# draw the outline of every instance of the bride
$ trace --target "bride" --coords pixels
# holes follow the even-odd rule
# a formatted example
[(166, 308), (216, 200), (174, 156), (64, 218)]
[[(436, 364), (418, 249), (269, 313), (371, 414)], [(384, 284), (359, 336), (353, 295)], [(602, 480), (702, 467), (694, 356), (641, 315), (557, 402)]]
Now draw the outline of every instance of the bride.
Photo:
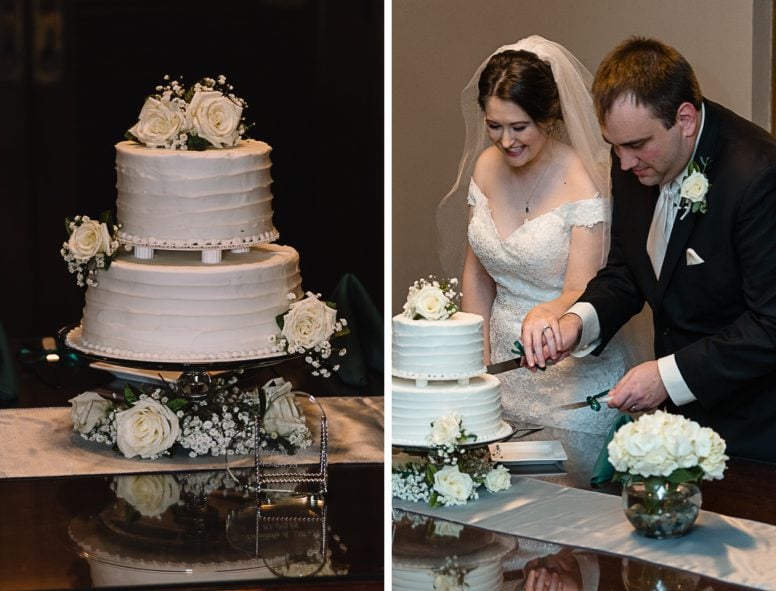
[(502, 374), (502, 404), (507, 418), (591, 433), (607, 433), (618, 411), (602, 406), (601, 411), (557, 409), (611, 388), (635, 362), (621, 342), (612, 344), (598, 357), (571, 358), (556, 366), (547, 367), (562, 354), (555, 346), (561, 341), (557, 319), (576, 301), (588, 282), (604, 264), (608, 250), (610, 216), (609, 149), (602, 139), (589, 93), (591, 74), (563, 47), (536, 35), (500, 48), (481, 65), (461, 95), (468, 136), (456, 184), (440, 205), (439, 220), (443, 244), (442, 257), (448, 268), (464, 254), (451, 240), (462, 235), (452, 224), (465, 217), (464, 198), (469, 207), (462, 285), (462, 309), (485, 317), (485, 364), (493, 363), (515, 357), (516, 340), (522, 343), (528, 368)]

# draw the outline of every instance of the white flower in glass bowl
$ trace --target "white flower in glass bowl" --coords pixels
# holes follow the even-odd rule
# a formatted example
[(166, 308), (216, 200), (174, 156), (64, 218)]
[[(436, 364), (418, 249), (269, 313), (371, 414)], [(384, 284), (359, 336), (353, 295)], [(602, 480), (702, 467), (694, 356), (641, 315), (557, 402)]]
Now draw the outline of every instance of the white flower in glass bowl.
[(142, 398), (129, 408), (116, 413), (116, 429), (117, 439), (116, 443), (120, 451), (128, 458), (139, 456), (146, 459), (157, 457), (171, 448), (180, 435), (179, 419), (170, 408), (151, 398)]
[(615, 478), (621, 480), (628, 478), (644, 479), (656, 476), (674, 483), (722, 478), (726, 464), (725, 443), (716, 432), (684, 417), (658, 410), (653, 413), (643, 415), (637, 420), (626, 424), (617, 430), (608, 446), (609, 460), (615, 470)]

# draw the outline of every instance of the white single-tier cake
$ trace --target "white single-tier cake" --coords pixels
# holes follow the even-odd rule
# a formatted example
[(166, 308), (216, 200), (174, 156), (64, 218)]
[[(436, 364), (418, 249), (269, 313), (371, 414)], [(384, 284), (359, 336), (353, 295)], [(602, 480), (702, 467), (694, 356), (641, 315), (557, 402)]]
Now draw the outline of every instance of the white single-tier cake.
[(457, 312), (447, 319), (441, 320), (412, 319), (402, 314), (392, 317), (392, 372), (394, 376), (418, 380), (419, 384), (429, 380), (446, 380), (465, 379), (485, 373), (483, 361), (483, 318), (476, 314)]
[(502, 419), (501, 402), (499, 389), (500, 381), (494, 376), (484, 374), (470, 379), (468, 384), (460, 384), (455, 381), (445, 381), (431, 382), (424, 386), (417, 385), (415, 381), (394, 377), (392, 381), (392, 443), (396, 445), (419, 446), (428, 446), (427, 437), (431, 430), (431, 423), (450, 413), (460, 416), (465, 432), (478, 436), (476, 441), (487, 441), (507, 436), (512, 428)]
[(272, 353), (271, 337), (280, 331), (275, 318), (287, 311), (290, 303), (287, 294), (302, 295), (298, 253), (292, 247), (269, 244), (251, 248), (247, 253), (236, 254), (227, 252), (219, 265), (202, 264), (197, 251), (158, 251), (152, 260), (140, 260), (123, 254), (107, 269), (99, 272), (99, 286), (87, 289), (81, 329), (76, 345), (91, 352), (127, 359), (170, 361), (207, 361), (262, 357)]
[(235, 248), (276, 241), (279, 235), (273, 224), (270, 148), (264, 141), (242, 140), (237, 146), (220, 149), (213, 148), (201, 151), (186, 151), (149, 148), (130, 140), (116, 144), (117, 200), (117, 218), (121, 225), (120, 240), (126, 244), (176, 249), (211, 247)]

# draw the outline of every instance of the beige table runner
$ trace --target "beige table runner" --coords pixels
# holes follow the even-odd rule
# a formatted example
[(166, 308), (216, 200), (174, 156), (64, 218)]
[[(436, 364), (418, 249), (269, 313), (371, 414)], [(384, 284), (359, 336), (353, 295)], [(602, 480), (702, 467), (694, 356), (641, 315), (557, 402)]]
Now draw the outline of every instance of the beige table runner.
[(509, 534), (600, 551), (622, 556), (629, 556), (741, 585), (776, 591), (776, 527), (759, 522), (702, 511), (692, 530), (685, 537), (661, 540), (644, 538), (636, 534), (624, 515), (620, 496), (576, 489), (525, 477), (512, 476), (513, 485), (510, 489), (494, 494), (483, 492), (479, 499), (462, 506), (431, 508), (424, 504), (393, 499), (394, 507), (451, 521), (469, 524)]
[[(113, 451), (110, 447), (87, 441), (73, 431), (69, 407), (0, 409), (0, 477), (10, 478), (162, 472), (184, 470), (203, 470), (222, 469), (227, 465), (224, 457), (203, 456), (190, 458), (184, 454), (156, 460), (128, 459)], [(328, 457), (329, 463), (383, 463), (384, 397), (319, 397), (318, 400), (326, 413), (329, 428)], [(261, 456), (268, 463), (317, 464), (319, 456), (319, 422), (314, 405), (310, 405), (310, 410), (306, 412), (315, 444), (302, 453), (292, 456)], [(251, 466), (254, 460), (249, 456), (229, 459), (229, 467)]]

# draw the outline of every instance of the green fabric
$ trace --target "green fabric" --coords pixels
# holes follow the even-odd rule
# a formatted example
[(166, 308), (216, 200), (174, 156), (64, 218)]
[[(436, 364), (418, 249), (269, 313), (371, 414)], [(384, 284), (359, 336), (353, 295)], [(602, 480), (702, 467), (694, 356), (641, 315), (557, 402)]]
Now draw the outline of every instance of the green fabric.
[(368, 370), (382, 373), (384, 345), (383, 336), (383, 317), (360, 281), (353, 274), (346, 274), (341, 278), (328, 299), (336, 303), (339, 318), (346, 318), (349, 333), (337, 339), (336, 347), (346, 347), (347, 353), (340, 361), (341, 366), (337, 374), (340, 380), (349, 385), (364, 387), (368, 384)]
[(594, 465), (590, 482), (592, 486), (600, 486), (609, 482), (612, 478), (614, 474), (614, 468), (609, 461), (608, 446), (615, 433), (619, 428), (633, 420), (630, 415), (624, 414), (620, 414), (617, 418), (607, 434), (603, 447)]
[(18, 396), (18, 382), (10, 349), (5, 333), (0, 324), (0, 400), (15, 400)]

